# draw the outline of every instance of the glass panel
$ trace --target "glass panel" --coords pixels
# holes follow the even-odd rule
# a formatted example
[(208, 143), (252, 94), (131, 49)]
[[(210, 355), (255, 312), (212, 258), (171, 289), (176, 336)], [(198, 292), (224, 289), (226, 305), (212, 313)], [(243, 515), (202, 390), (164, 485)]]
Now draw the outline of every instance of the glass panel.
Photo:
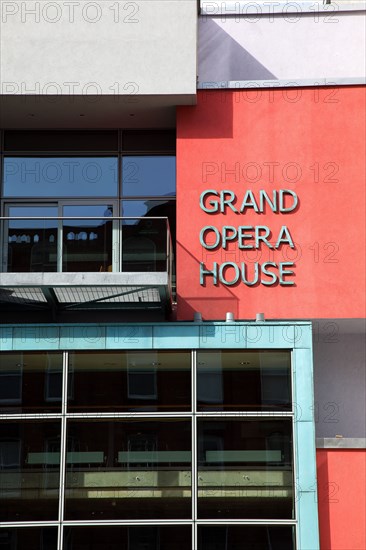
[(191, 409), (191, 379), (190, 352), (184, 351), (149, 351), (143, 352), (130, 351), (122, 352), (115, 353), (85, 352), (75, 352), (70, 354), (70, 369), (74, 382), (74, 392), (72, 397), (69, 396), (68, 407), (68, 412), (121, 411), (187, 411)]
[(127, 156), (122, 159), (122, 195), (125, 197), (129, 196), (132, 197), (149, 196), (162, 197), (175, 196), (176, 192), (176, 161), (175, 156)]
[(50, 421), (9, 422), (0, 424), (0, 521), (40, 521), (57, 520), (58, 514), (58, 499), (61, 427), (60, 422)]
[(167, 224), (165, 219), (158, 219), (154, 220), (150, 219), (137, 220), (126, 220), (122, 222), (122, 271), (129, 272), (162, 272), (167, 271)]
[(291, 353), (286, 351), (200, 351), (197, 354), (197, 406), (199, 411), (221, 410), (260, 411), (291, 411)]
[(292, 526), (257, 525), (243, 526), (231, 525), (229, 526), (198, 526), (198, 550), (242, 550), (246, 549), (255, 550), (295, 550), (295, 528)]
[(155, 152), (175, 153), (176, 143), (176, 134), (175, 130), (124, 130), (122, 135), (123, 151), (128, 152), (144, 152), (148, 153)]
[(160, 526), (154, 525), (150, 526), (87, 527), (66, 527), (64, 531), (64, 546), (65, 550), (104, 550), (108, 547), (108, 550), (191, 550), (192, 546), (192, 531), (190, 526), (183, 525)]
[(118, 191), (118, 162), (117, 157), (5, 157), (4, 162), (4, 197), (10, 197), (55, 198), (66, 197), (117, 197)]
[(0, 354), (0, 412), (10, 414), (48, 412), (60, 412), (61, 408), (62, 388), (62, 354), (58, 353), (4, 352)]
[(79, 130), (66, 131), (58, 130), (38, 130), (12, 131), (8, 130), (4, 132), (4, 150), (11, 152), (51, 151), (100, 152), (112, 152), (118, 150), (118, 131), (114, 130), (111, 131), (107, 130), (103, 131)]
[(191, 424), (189, 420), (145, 420), (84, 422), (69, 420), (68, 425), (68, 437), (65, 518), (71, 520), (133, 519), (144, 519), (159, 518), (164, 519), (191, 518)]
[(63, 271), (68, 272), (89, 272), (112, 271), (112, 235), (113, 223), (112, 219), (108, 219), (113, 215), (113, 205), (76, 205), (74, 206), (64, 206), (63, 211), (63, 216), (69, 217), (74, 216), (106, 217), (106, 219), (82, 220), (63, 220)]
[(57, 550), (57, 527), (43, 527), (41, 528), (5, 528), (0, 529), (0, 550)]
[[(145, 199), (147, 200), (128, 200), (122, 201), (122, 216), (133, 217), (167, 217), (169, 221), (169, 227), (173, 244), (175, 244), (176, 236), (176, 203), (175, 199), (167, 200)], [(124, 224), (129, 225), (137, 223), (135, 220), (127, 221)]]
[(294, 519), (293, 461), (292, 456), (292, 419), (268, 419), (254, 420), (244, 419), (208, 420), (198, 419), (198, 518), (241, 518)]
[[(57, 219), (51, 220), (11, 220), (8, 222), (7, 265), (8, 272), (50, 272), (57, 271), (57, 250), (58, 238), (57, 229), (58, 223)], [(48, 217), (57, 217), (58, 211), (56, 206), (20, 206), (18, 207), (9, 207), (9, 217), (25, 217), (29, 216)]]

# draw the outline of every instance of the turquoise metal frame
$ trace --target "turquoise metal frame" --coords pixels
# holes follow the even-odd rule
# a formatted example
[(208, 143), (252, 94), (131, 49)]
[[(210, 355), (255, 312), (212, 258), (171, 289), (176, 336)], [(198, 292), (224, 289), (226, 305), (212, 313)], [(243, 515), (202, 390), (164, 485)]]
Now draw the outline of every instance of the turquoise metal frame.
[(306, 321), (291, 322), (279, 321), (249, 322), (239, 321), (235, 322), (205, 322), (195, 323), (187, 322), (165, 323), (120, 324), (24, 325), (4, 325), (0, 327), (0, 351), (61, 350), (109, 350), (190, 349), (287, 349), (292, 351), (294, 419), (294, 434), (297, 519), (297, 550), (319, 550), (316, 471), (312, 345), (312, 324)]

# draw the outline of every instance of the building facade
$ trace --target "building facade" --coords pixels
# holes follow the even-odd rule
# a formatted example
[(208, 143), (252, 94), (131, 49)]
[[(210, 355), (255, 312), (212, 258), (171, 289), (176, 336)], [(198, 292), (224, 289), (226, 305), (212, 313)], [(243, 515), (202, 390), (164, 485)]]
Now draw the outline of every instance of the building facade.
[(363, 550), (366, 546), (366, 485), (365, 252), (365, 2), (215, 2), (191, 0), (40, 2), (26, 0), (0, 3), (0, 153), (1, 157), (0, 354), (0, 550), (320, 550)]

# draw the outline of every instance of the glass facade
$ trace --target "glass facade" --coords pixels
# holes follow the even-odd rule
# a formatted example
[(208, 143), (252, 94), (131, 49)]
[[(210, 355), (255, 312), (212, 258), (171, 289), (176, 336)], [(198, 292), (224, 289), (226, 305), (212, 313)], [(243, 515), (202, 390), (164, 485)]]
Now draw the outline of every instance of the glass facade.
[(56, 157), (52, 156), (46, 157), (37, 156), (31, 157), (16, 157), (6, 156), (4, 160), (4, 170), (3, 193), (4, 197), (19, 198), (39, 198), (50, 197), (54, 198), (81, 197), (97, 197), (101, 196), (114, 197), (118, 194), (118, 157)]
[(292, 404), (293, 370), (290, 350), (211, 350), (177, 349), (155, 350), (118, 349), (62, 352), (8, 352), (1, 354), (0, 373), (4, 383), (0, 401), (0, 523), (0, 548), (21, 550), (36, 548), (67, 550), (98, 549), (153, 550), (240, 550), (244, 547), (263, 550), (296, 550), (297, 522), (295, 471), (295, 412)]
[(73, 132), (4, 132), (4, 150), (0, 154), (2, 176), (0, 194), (2, 223), (0, 255), (3, 272), (153, 272), (167, 271), (172, 254), (171, 246), (175, 247), (175, 207), (176, 185), (175, 133), (170, 131), (155, 132), (147, 131), (134, 132), (122, 131), (109, 132), (109, 136), (102, 132), (81, 132), (78, 141), (74, 139)]

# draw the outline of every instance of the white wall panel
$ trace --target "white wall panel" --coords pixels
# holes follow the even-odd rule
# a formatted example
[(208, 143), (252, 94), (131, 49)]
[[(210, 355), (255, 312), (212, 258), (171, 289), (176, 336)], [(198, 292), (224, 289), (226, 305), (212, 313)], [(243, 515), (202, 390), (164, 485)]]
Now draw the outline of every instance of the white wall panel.
[(202, 15), (199, 21), (199, 82), (201, 87), (210, 82), (223, 83), (229, 81), (291, 80), (295, 85), (301, 81), (326, 79), (335, 84), (342, 79), (361, 79), (365, 77), (365, 28), (365, 11), (353, 11), (343, 12), (333, 11), (329, 12), (263, 14), (250, 16)]
[(196, 55), (197, 5), (195, 0), (152, 0), (117, 1), (104, 0), (96, 2), (85, 0), (71, 1), (57, 0), (52, 2), (25, 0), (0, 1), (0, 45), (1, 51), (0, 94), (93, 95), (196, 94)]

